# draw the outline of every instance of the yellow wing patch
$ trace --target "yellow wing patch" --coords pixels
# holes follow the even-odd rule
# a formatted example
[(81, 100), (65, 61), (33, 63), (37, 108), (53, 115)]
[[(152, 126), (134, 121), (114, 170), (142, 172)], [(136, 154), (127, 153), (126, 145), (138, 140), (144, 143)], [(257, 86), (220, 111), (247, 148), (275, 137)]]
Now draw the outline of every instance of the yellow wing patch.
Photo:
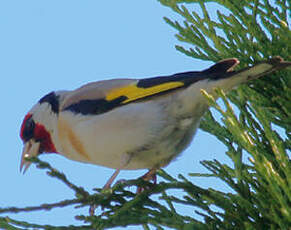
[(185, 83), (176, 81), (177, 82), (173, 82), (163, 83), (155, 86), (144, 88), (140, 88), (135, 84), (130, 85), (116, 89), (114, 89), (107, 94), (106, 98), (107, 102), (115, 99), (121, 96), (125, 96), (128, 98), (121, 103), (123, 104), (137, 100), (143, 98), (157, 94), (163, 92), (180, 87), (184, 86), (184, 84)]

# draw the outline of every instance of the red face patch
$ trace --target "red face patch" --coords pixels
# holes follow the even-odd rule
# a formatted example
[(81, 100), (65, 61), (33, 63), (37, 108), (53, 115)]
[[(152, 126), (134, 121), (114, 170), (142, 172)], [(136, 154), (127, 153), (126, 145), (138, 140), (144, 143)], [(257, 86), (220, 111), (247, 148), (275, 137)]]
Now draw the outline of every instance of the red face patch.
[(40, 142), (40, 147), (39, 151), (40, 153), (45, 152), (51, 153), (53, 152), (57, 152), (55, 147), (52, 141), (50, 133), (46, 130), (45, 126), (39, 123), (35, 123), (33, 119), (31, 114), (28, 113), (25, 117), (21, 126), (20, 136), (23, 141), (26, 142), (31, 139), (33, 139), (37, 142)]
[(37, 122), (34, 131), (34, 138), (36, 141), (40, 141), (40, 152), (45, 152), (50, 153), (54, 152), (55, 153), (57, 152), (55, 147), (51, 139), (51, 137), (50, 133), (46, 130), (44, 126), (38, 123)]

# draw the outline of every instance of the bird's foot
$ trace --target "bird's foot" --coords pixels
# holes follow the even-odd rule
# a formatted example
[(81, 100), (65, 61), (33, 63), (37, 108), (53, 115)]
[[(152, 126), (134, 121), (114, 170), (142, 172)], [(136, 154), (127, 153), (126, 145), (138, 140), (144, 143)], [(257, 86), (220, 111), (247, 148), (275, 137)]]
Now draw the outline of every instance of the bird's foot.
[(90, 205), (89, 210), (89, 214), (90, 216), (94, 216), (96, 208), (99, 206), (95, 204), (94, 205)]
[[(157, 182), (156, 171), (156, 169), (151, 169), (145, 174), (140, 178), (144, 180), (145, 181), (153, 181), (154, 186)], [(116, 170), (115, 172), (108, 181), (103, 188), (103, 190), (112, 188), (111, 187), (111, 184), (118, 174), (120, 170)], [(96, 208), (100, 205), (96, 204), (92, 204), (94, 205), (90, 205), (89, 212), (90, 216), (93, 216), (95, 213)], [(138, 194), (146, 190), (151, 188), (149, 186), (145, 186), (143, 187), (138, 187), (136, 193)], [(116, 184), (123, 183), (127, 181), (125, 180), (120, 180), (116, 182)]]
[[(156, 169), (152, 169), (150, 170), (146, 173), (146, 174), (141, 177), (141, 179), (143, 179), (145, 181), (153, 181), (153, 184), (156, 185), (157, 181), (156, 173)], [(138, 194), (144, 191), (145, 190), (150, 189), (150, 187), (148, 186), (144, 186), (146, 187), (139, 187), (138, 186), (137, 191), (136, 193)]]
[(121, 179), (117, 181), (116, 181), (114, 185), (114, 186), (117, 185), (121, 185), (127, 182), (127, 180), (125, 179)]
[[(120, 169), (117, 169), (109, 179), (105, 185), (104, 185), (102, 190), (110, 189), (111, 188), (111, 184), (112, 184), (115, 178), (116, 178), (120, 171)], [(92, 204), (94, 205), (90, 205), (89, 212), (90, 216), (93, 216), (95, 213), (96, 208), (100, 205), (96, 204)]]

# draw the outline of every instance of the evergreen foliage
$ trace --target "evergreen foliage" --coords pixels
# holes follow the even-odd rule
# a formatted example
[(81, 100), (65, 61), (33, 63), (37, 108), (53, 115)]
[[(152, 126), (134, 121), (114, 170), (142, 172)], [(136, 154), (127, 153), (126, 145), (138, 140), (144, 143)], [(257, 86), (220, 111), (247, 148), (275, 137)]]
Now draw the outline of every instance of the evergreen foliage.
[[(103, 229), (117, 226), (140, 225), (145, 229), (162, 229), (166, 227), (177, 229), (290, 229), (291, 223), (291, 163), (290, 159), (291, 139), (291, 70), (284, 70), (240, 87), (226, 96), (223, 91), (217, 89), (217, 93), (222, 99), (222, 103), (218, 104), (206, 92), (202, 91), (209, 103), (222, 117), (218, 120), (209, 111), (204, 117), (201, 124), (203, 130), (216, 136), (227, 148), (226, 154), (232, 161), (234, 165), (227, 165), (217, 161), (202, 161), (203, 165), (209, 170), (209, 174), (190, 173), (188, 178), (182, 175), (177, 178), (172, 177), (162, 170), (157, 173), (164, 180), (155, 186), (140, 180), (132, 180), (116, 185), (109, 191), (102, 191), (98, 189), (96, 193), (92, 194), (82, 188), (72, 184), (66, 177), (48, 164), (37, 159), (31, 159), (38, 167), (47, 170), (49, 176), (57, 178), (75, 192), (75, 198), (52, 204), (44, 204), (37, 207), (15, 208), (0, 208), (0, 213), (14, 213), (26, 211), (47, 210), (70, 205), (85, 206), (95, 203), (102, 206), (104, 212), (95, 216), (77, 216), (83, 226), (53, 226), (28, 223), (5, 217), (0, 217), (0, 228), (9, 229)], [(291, 32), (288, 24), (291, 0), (247, 0), (243, 1), (229, 0), (159, 0), (163, 4), (181, 15), (181, 22), (165, 18), (166, 22), (178, 31), (177, 37), (180, 41), (188, 43), (188, 48), (176, 46), (178, 50), (194, 58), (216, 62), (224, 58), (235, 57), (241, 61), (240, 68), (278, 54), (286, 60), (291, 60)], [(232, 193), (219, 192), (214, 188), (204, 189), (194, 185), (189, 179), (198, 176), (211, 176), (223, 181), (232, 189)], [(176, 210), (176, 204), (189, 206), (203, 217), (203, 221), (192, 216), (186, 216)], [(142, 185), (152, 187), (138, 195), (128, 191), (128, 185)], [(218, 10), (215, 20), (208, 12), (208, 7), (219, 6), (227, 9), (229, 14), (223, 14)], [(178, 189), (182, 192), (179, 197), (167, 194), (174, 189)], [(196, 13), (200, 7), (202, 14)]]

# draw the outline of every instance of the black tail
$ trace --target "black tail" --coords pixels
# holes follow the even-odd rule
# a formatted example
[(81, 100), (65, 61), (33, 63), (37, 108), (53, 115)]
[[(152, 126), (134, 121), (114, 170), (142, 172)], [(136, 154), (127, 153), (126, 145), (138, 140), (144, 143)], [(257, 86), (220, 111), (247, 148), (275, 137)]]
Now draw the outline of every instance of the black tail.
[(207, 69), (202, 71), (192, 71), (174, 74), (169, 76), (165, 76), (157, 77), (142, 79), (138, 82), (137, 86), (142, 88), (146, 88), (169, 82), (176, 82), (178, 81), (183, 82), (185, 87), (189, 86), (189, 85), (201, 80), (208, 79), (213, 79), (215, 80), (227, 77), (227, 73), (232, 71), (232, 69), (240, 62), (235, 58), (229, 58), (231, 59), (226, 59), (219, 62)]
[[(201, 71), (193, 71), (178, 73), (168, 76), (162, 76), (150, 78), (142, 79), (137, 83), (137, 87), (143, 88), (147, 88), (156, 86), (162, 84), (172, 82), (180, 82), (184, 84), (176, 88), (186, 87), (198, 81), (208, 79), (212, 80), (216, 80), (228, 78), (245, 71), (254, 67), (258, 65), (266, 63), (267, 64), (273, 66), (273, 68), (270, 68), (269, 72), (273, 72), (273, 71), (285, 68), (291, 65), (291, 62), (286, 62), (280, 57), (275, 57), (265, 61), (260, 62), (250, 67), (245, 68), (237, 71), (233, 71), (234, 67), (239, 64), (239, 59), (233, 58), (225, 59), (213, 65), (209, 68), (205, 70)], [(263, 72), (258, 76), (267, 74), (267, 72)], [(174, 91), (174, 88), (170, 89)]]
[(222, 75), (233, 70), (235, 66), (239, 64), (239, 60), (238, 60), (235, 58), (228, 58), (230, 59), (225, 59), (215, 64), (209, 68), (205, 70), (202, 71), (202, 73), (208, 75), (212, 75), (213, 73), (214, 77), (216, 74), (217, 76)]

